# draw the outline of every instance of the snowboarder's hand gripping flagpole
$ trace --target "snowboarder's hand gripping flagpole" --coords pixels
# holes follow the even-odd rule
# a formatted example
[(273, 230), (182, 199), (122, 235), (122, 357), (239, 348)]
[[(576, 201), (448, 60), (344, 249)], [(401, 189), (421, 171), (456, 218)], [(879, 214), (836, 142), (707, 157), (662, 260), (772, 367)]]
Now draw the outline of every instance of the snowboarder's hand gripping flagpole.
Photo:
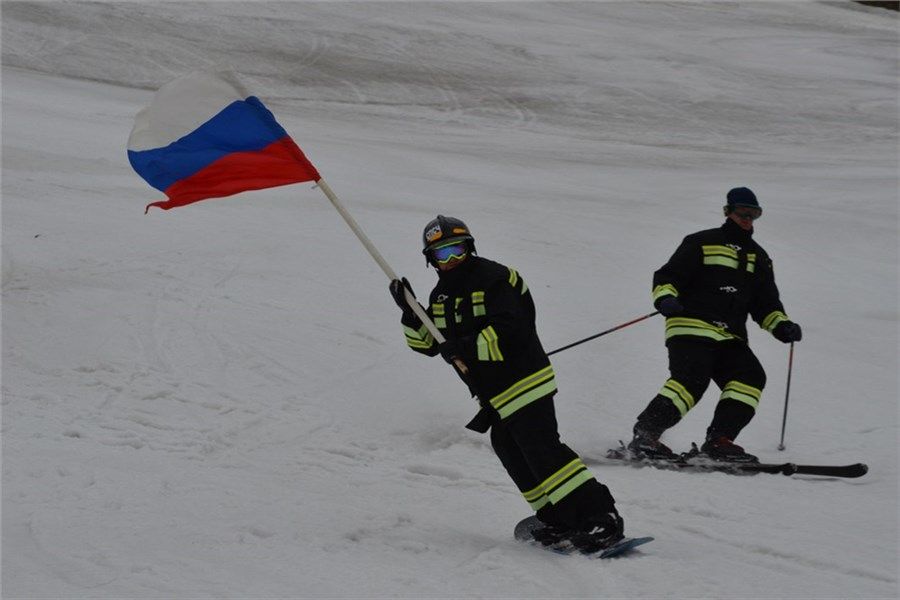
[[(397, 276), (301, 150), (260, 100), (246, 91), (233, 72), (193, 72), (163, 85), (156, 93), (151, 104), (138, 113), (128, 143), (128, 158), (136, 172), (153, 187), (166, 194), (168, 200), (147, 204), (145, 214), (151, 206), (167, 210), (207, 199), (224, 197), (243, 192), (309, 181), (316, 182), (390, 280), (396, 280)], [(410, 308), (419, 318), (440, 345), (447, 341), (408, 290), (404, 293)], [(463, 376), (468, 372), (466, 365), (458, 358), (453, 363)]]
[[(324, 180), (320, 179), (316, 183), (330, 201), (376, 262), (391, 281), (397, 281), (399, 278), (359, 226)], [(408, 287), (403, 285), (404, 298), (409, 307), (425, 326), (439, 345), (445, 343), (446, 339), (427, 314)], [(468, 373), (468, 368), (460, 358), (454, 356), (453, 364), (463, 377)]]

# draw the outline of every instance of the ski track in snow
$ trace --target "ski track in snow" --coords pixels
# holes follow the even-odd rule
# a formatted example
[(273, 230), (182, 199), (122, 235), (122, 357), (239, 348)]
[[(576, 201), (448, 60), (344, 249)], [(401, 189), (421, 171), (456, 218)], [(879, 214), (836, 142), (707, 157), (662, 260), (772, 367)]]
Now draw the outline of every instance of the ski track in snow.
[[(297, 3), (143, 4), (15, 2), (3, 6), (3, 477), (3, 597), (178, 598), (322, 597), (897, 598), (897, 251), (897, 222), (896, 15), (875, 9), (829, 3)], [(860, 480), (674, 473), (596, 464), (666, 378), (660, 320), (653, 319), (553, 358), (561, 388), (556, 404), (562, 435), (616, 495), (629, 534), (657, 538), (629, 557), (600, 562), (554, 555), (511, 541), (512, 526), (529, 511), (490, 450), (488, 439), (462, 428), (476, 408), (447, 366), (407, 351), (382, 274), (313, 185), (289, 186), (142, 216), (143, 205), (159, 198), (128, 166), (124, 150), (133, 117), (160, 84), (193, 68), (234, 68), (299, 142), (391, 264), (425, 297), (433, 281), (418, 252), (420, 226), (438, 212), (460, 216), (475, 230), (480, 252), (519, 269), (535, 295), (541, 336), (548, 350), (649, 311), (649, 277), (686, 233), (718, 224), (720, 198), (729, 187), (749, 184), (767, 207), (757, 235), (773, 256), (787, 310), (803, 325), (805, 338), (797, 348), (786, 453), (775, 452), (786, 374), (785, 347), (754, 331), (750, 340), (770, 375), (762, 406), (740, 441), (767, 461), (870, 463), (870, 473)], [(699, 439), (716, 404), (712, 391), (666, 439), (680, 449)]]

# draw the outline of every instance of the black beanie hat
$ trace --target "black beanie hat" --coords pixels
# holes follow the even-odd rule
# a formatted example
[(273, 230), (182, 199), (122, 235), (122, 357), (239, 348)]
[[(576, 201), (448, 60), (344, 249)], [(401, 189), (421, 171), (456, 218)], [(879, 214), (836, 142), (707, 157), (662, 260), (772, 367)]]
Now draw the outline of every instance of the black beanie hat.
[(730, 190), (727, 194), (727, 207), (745, 206), (746, 207), (761, 208), (754, 193), (749, 188), (743, 187), (738, 187)]

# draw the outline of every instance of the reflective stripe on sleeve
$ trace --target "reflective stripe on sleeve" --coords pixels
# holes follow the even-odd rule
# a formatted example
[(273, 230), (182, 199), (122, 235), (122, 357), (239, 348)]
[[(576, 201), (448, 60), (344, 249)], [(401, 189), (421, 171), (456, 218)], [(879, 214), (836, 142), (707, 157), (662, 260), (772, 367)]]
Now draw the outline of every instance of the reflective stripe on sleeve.
[(493, 327), (489, 326), (481, 331), (478, 336), (476, 344), (478, 360), (483, 361), (503, 361), (504, 359), (499, 347), (499, 339), (497, 334)]
[(434, 343), (434, 338), (425, 325), (424, 324), (417, 330), (404, 325), (403, 328), (407, 343), (411, 348), (420, 349), (426, 349), (431, 348)]
[(786, 314), (781, 311), (776, 310), (768, 314), (761, 322), (761, 327), (768, 332), (772, 332), (781, 322), (789, 320)]
[(678, 291), (673, 284), (663, 284), (655, 287), (652, 292), (652, 300), (654, 303), (660, 298), (664, 296), (670, 295), (676, 297), (679, 295)]

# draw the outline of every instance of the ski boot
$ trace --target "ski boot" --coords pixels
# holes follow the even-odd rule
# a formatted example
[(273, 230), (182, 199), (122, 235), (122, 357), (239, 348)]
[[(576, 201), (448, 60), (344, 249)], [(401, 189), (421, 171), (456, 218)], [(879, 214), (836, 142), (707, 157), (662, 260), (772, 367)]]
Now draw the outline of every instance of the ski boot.
[(635, 428), (633, 439), (626, 447), (634, 459), (663, 460), (676, 460), (678, 457), (671, 449), (659, 440), (661, 434)]
[(715, 435), (709, 437), (700, 448), (700, 452), (714, 461), (752, 463), (759, 462), (757, 457), (748, 453), (740, 446), (727, 437), (722, 435)]

